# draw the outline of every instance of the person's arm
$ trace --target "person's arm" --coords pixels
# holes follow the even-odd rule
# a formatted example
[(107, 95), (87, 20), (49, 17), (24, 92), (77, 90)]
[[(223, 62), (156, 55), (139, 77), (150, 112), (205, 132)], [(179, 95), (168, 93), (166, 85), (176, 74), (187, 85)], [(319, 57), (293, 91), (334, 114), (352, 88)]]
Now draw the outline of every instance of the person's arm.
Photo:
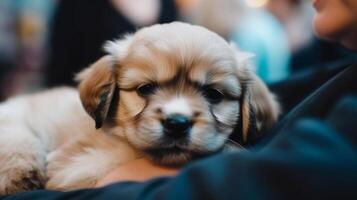
[(153, 178), (167, 176), (172, 176), (176, 175), (179, 169), (178, 167), (174, 167), (162, 166), (152, 163), (148, 159), (144, 158), (140, 158), (135, 160), (134, 160), (119, 166), (99, 181), (96, 185), (96, 187), (102, 187), (110, 184), (115, 182), (132, 181), (140, 181), (142, 182)]

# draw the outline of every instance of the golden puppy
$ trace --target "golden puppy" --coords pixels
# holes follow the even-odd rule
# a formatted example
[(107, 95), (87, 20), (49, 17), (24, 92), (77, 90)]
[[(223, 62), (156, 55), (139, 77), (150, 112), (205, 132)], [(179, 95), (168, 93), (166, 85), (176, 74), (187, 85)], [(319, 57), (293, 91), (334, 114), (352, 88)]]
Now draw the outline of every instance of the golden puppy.
[(78, 75), (79, 85), (79, 96), (76, 90), (68, 88), (61, 88), (34, 95), (19, 97), (7, 101), (0, 106), (0, 194), (7, 194), (41, 187), (46, 181), (46, 187), (51, 189), (66, 190), (91, 187), (112, 169), (122, 163), (145, 155), (155, 162), (167, 165), (181, 165), (193, 159), (228, 149), (230, 141), (234, 140), (243, 144), (272, 126), (277, 119), (279, 110), (278, 105), (267, 88), (249, 68), (249, 55), (236, 50), (216, 34), (202, 27), (176, 22), (171, 24), (156, 25), (142, 29), (134, 34), (106, 44), (104, 49), (109, 53)]

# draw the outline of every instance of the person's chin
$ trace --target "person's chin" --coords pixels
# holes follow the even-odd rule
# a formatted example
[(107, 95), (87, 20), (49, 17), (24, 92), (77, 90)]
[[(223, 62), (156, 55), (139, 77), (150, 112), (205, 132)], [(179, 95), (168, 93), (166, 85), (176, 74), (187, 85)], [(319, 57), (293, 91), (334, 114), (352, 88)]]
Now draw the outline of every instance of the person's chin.
[(316, 15), (314, 18), (313, 25), (314, 31), (317, 37), (321, 38), (322, 39), (333, 41), (340, 42), (343, 37), (348, 30), (346, 30), (348, 26), (344, 24), (340, 23), (334, 23), (329, 20), (325, 19), (325, 17), (321, 17), (320, 15)]
[(325, 23), (326, 20), (322, 17), (319, 15), (315, 15), (313, 22), (313, 28), (316, 35), (318, 37), (322, 39), (329, 40), (334, 40), (338, 31), (338, 27), (328, 23)]

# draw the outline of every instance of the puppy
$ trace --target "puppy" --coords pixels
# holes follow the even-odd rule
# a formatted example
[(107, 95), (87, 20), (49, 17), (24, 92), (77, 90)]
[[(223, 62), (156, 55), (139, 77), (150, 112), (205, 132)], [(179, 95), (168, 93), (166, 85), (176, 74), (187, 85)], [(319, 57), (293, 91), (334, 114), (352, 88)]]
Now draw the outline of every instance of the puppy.
[(181, 165), (199, 157), (231, 149), (230, 141), (246, 144), (272, 126), (278, 117), (279, 107), (273, 96), (262, 82), (249, 68), (249, 54), (238, 52), (218, 35), (202, 27), (175, 22), (168, 24), (156, 25), (142, 29), (135, 33), (118, 40), (106, 43), (105, 49), (108, 54), (76, 76), (79, 83), (78, 91), (70, 88), (59, 88), (38, 94), (12, 98), (0, 106), (0, 194), (8, 194), (43, 187), (58, 190), (68, 190), (91, 187), (102, 177), (122, 163), (144, 156), (159, 164), (168, 165)]

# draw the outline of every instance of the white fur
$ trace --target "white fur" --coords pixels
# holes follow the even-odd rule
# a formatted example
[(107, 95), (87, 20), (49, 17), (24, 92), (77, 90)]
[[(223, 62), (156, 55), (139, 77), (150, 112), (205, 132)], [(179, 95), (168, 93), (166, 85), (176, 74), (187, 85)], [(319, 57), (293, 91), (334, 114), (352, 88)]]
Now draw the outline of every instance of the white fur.
[[(6, 194), (16, 192), (14, 182), (19, 182), (24, 178), (30, 176), (30, 172), (34, 170), (39, 172), (43, 179), (45, 179), (45, 175), (46, 155), (49, 161), (55, 159), (62, 147), (69, 141), (75, 141), (77, 137), (85, 136), (84, 134), (105, 135), (94, 128), (94, 122), (83, 109), (77, 91), (71, 88), (58, 88), (40, 94), (20, 96), (9, 100), (0, 105), (0, 194)], [(119, 163), (133, 159), (138, 156), (127, 143), (120, 143), (116, 142), (111, 148), (112, 150), (100, 148), (89, 149), (88, 153), (77, 157), (71, 164), (62, 170), (57, 170), (50, 179), (54, 180), (59, 179), (55, 188), (60, 189), (62, 185), (70, 184), (71, 182), (76, 183), (78, 179), (92, 177), (96, 180), (100, 177), (107, 173), (109, 169)], [(114, 140), (108, 140), (105, 144), (109, 143)], [(97, 162), (100, 157), (100, 164)]]
[(106, 52), (113, 56), (113, 60), (117, 60), (122, 58), (126, 56), (128, 51), (126, 50), (128, 49), (132, 39), (132, 36), (130, 35), (126, 35), (121, 39), (120, 39), (112, 41), (108, 41), (104, 44), (104, 48), (105, 52)]
[(163, 106), (163, 112), (165, 116), (167, 116), (173, 114), (181, 114), (190, 117), (192, 116), (192, 110), (190, 106), (187, 101), (183, 98), (176, 98), (172, 99)]
[(252, 64), (253, 59), (254, 61), (255, 55), (252, 53), (240, 50), (235, 43), (231, 41), (230, 44), (231, 48), (235, 54), (236, 59), (238, 63), (237, 67), (241, 68), (245, 68), (252, 71), (256, 71), (256, 66)]
[[(130, 147), (128, 143), (112, 136), (104, 135), (106, 133), (99, 133), (92, 136), (94, 140), (97, 140), (91, 147), (87, 147), (84, 152), (75, 155), (70, 158), (68, 163), (55, 163), (57, 159), (64, 155), (61, 148), (53, 152), (48, 156), (47, 160), (49, 164), (47, 168), (49, 179), (46, 185), (47, 188), (59, 190), (78, 189), (83, 188), (83, 186), (94, 186), (99, 179), (103, 177), (115, 167), (123, 163), (138, 157), (138, 154)], [(61, 169), (57, 167), (61, 165)]]

